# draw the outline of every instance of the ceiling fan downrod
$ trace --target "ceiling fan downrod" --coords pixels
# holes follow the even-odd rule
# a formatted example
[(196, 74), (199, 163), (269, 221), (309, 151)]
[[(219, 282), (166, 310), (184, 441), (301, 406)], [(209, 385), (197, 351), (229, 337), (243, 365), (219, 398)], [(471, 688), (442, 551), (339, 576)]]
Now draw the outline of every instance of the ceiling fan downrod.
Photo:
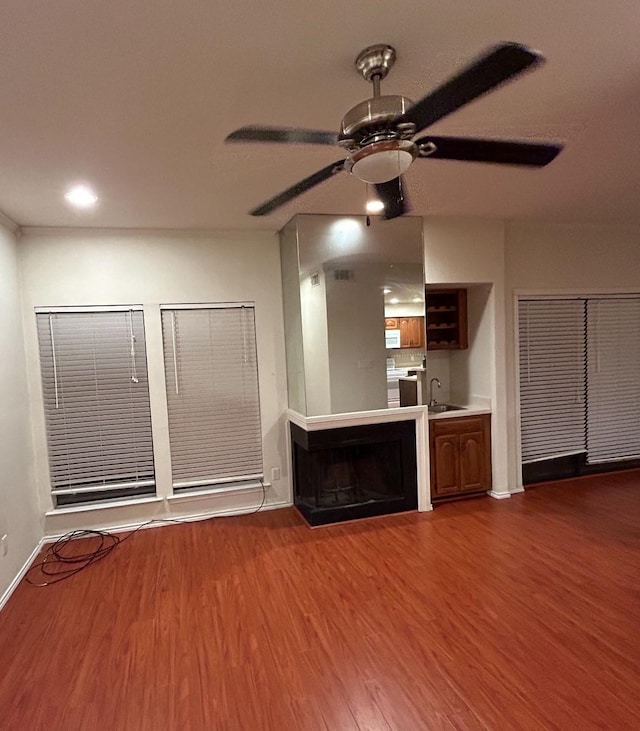
[(395, 63), (396, 57), (396, 52), (394, 48), (387, 44), (376, 44), (365, 49), (359, 54), (355, 62), (356, 69), (366, 80), (371, 82), (373, 86), (373, 98), (379, 98), (381, 95), (381, 82), (386, 76)]
[(396, 52), (394, 48), (387, 44), (376, 44), (365, 49), (360, 53), (356, 59), (355, 64), (357, 71), (364, 77), (366, 81), (373, 81), (374, 85), (376, 84), (374, 77), (378, 77), (377, 84), (379, 93), (379, 82), (385, 78), (395, 63), (396, 57)]

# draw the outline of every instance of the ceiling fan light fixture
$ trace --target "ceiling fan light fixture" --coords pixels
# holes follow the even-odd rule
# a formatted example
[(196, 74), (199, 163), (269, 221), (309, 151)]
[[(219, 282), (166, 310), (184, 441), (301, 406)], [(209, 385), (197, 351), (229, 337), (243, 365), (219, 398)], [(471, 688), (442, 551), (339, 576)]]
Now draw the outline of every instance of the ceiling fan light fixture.
[(371, 143), (356, 151), (345, 163), (345, 168), (364, 183), (378, 184), (390, 181), (402, 175), (410, 166), (417, 153), (417, 146), (412, 141), (392, 139)]
[(383, 151), (368, 156), (356, 161), (352, 167), (351, 172), (362, 181), (368, 183), (375, 184), (387, 182), (402, 175), (409, 167), (413, 161), (413, 157), (407, 151)]
[(379, 213), (384, 210), (384, 203), (379, 200), (375, 199), (367, 202), (366, 209), (368, 213)]

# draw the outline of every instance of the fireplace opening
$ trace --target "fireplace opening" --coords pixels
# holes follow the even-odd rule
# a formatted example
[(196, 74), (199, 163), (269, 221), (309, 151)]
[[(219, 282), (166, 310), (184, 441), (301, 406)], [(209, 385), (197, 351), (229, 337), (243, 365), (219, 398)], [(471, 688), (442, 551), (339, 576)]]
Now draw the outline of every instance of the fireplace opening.
[(291, 423), (294, 489), (294, 502), (300, 512), (312, 526), (417, 509), (417, 488), (415, 430), (415, 421), (405, 421), (308, 432)]

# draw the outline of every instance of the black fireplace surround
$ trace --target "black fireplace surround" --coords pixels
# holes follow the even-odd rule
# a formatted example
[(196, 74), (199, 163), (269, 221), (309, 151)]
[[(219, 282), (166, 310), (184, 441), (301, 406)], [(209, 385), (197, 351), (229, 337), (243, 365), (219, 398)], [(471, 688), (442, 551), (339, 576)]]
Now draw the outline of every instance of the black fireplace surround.
[(291, 422), (294, 499), (295, 506), (310, 525), (314, 526), (417, 509), (417, 478), (415, 420), (402, 421), (311, 431), (307, 431)]

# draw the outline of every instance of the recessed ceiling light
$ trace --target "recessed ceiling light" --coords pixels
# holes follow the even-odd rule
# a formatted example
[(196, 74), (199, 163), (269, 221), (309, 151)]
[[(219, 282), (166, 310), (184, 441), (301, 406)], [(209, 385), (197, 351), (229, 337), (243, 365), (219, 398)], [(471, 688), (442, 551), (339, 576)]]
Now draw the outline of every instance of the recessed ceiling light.
[(419, 303), (423, 301), (422, 300), (419, 296), (415, 296), (412, 301), (415, 303)]
[(386, 287), (383, 290), (383, 294), (385, 294), (386, 295), (391, 293), (391, 289)]
[(86, 185), (76, 185), (69, 189), (64, 197), (73, 207), (85, 209), (92, 207), (97, 202), (98, 198), (91, 188)]
[(366, 205), (366, 209), (368, 213), (378, 213), (384, 210), (384, 202), (377, 200), (369, 200)]
[(399, 303), (399, 299), (397, 298), (392, 298), (391, 300), (390, 298), (390, 303), (393, 304), (397, 304)]

